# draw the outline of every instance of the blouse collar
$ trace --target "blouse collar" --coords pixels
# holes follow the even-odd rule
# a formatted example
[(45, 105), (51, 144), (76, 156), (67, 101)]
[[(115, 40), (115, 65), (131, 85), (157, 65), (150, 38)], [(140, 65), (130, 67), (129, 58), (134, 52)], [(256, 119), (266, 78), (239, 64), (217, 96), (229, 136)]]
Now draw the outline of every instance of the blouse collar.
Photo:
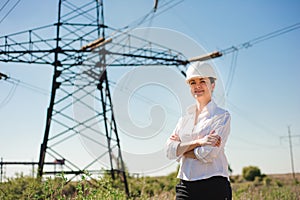
[[(212, 100), (203, 108), (202, 113), (204, 112), (208, 112), (211, 116), (214, 113), (217, 106), (215, 102)], [(187, 108), (187, 114), (191, 115), (196, 113), (197, 105), (195, 104), (192, 105)]]

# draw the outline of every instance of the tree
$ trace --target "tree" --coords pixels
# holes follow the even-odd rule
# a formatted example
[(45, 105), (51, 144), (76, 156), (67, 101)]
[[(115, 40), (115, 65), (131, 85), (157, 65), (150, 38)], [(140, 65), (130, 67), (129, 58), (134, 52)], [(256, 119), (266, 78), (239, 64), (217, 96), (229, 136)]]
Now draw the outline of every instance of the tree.
[(259, 168), (255, 166), (247, 166), (249, 167), (244, 167), (242, 171), (243, 178), (248, 181), (252, 181), (256, 178), (254, 177), (261, 177), (261, 172)]

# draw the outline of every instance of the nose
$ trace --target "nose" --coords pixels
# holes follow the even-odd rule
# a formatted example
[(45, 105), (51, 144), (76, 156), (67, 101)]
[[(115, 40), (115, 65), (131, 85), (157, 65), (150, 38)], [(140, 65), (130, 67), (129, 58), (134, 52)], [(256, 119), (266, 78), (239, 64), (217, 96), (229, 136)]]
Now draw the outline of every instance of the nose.
[(199, 83), (196, 83), (196, 88), (202, 88), (203, 84), (202, 85), (200, 81)]

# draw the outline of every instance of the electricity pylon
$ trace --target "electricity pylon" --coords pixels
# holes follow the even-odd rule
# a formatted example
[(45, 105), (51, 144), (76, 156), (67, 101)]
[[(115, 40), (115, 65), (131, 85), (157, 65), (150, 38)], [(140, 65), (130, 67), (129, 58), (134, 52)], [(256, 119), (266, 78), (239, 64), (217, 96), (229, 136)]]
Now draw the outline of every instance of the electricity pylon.
[[(48, 65), (53, 67), (51, 95), (47, 113), (44, 135), (40, 150), (38, 169), (38, 176), (57, 173), (45, 169), (46, 160), (54, 159), (64, 164), (63, 173), (76, 176), (86, 171), (91, 173), (100, 170), (99, 161), (105, 160), (110, 173), (113, 179), (118, 174), (124, 183), (126, 193), (129, 194), (124, 164), (121, 151), (121, 146), (114, 114), (110, 91), (107, 67), (119, 66), (174, 65), (180, 68), (189, 62), (178, 52), (109, 27), (104, 24), (103, 1), (88, 0), (83, 5), (74, 0), (59, 0), (58, 7), (58, 18), (56, 23), (45, 26), (0, 37), (0, 62), (16, 62), (20, 63)], [(76, 146), (71, 146), (75, 137), (79, 137), (83, 140), (95, 144), (98, 148), (93, 153), (95, 157), (84, 164), (76, 162), (77, 155), (71, 155)], [(115, 31), (113, 37), (106, 37), (106, 31)]]

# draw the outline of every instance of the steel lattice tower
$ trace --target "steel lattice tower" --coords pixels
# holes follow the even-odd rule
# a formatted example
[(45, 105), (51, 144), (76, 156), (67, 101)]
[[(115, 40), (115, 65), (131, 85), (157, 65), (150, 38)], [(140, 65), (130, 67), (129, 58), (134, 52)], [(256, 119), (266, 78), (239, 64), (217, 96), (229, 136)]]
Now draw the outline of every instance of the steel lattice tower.
[[(156, 44), (106, 26), (104, 22), (103, 6), (102, 1), (90, 0), (83, 4), (79, 4), (76, 0), (59, 0), (58, 9), (58, 18), (57, 23), (0, 37), (0, 62), (12, 62), (51, 65), (53, 69), (51, 96), (47, 112), (43, 141), (40, 148), (38, 171), (39, 176), (56, 173), (55, 171), (46, 170), (44, 165), (46, 161), (55, 159), (65, 165), (64, 173), (76, 176), (86, 171), (90, 173), (101, 169), (99, 159), (107, 161), (108, 170), (114, 179), (117, 174), (123, 180), (126, 193), (129, 194), (125, 170), (117, 128), (117, 122), (115, 121), (107, 72), (107, 67), (120, 66), (129, 66), (174, 65), (178, 67), (183, 66), (189, 62), (180, 53)], [(71, 147), (74, 137), (79, 137), (85, 141), (98, 145), (96, 156), (84, 164), (74, 161), (77, 155), (72, 155), (72, 149), (77, 147)], [(115, 31), (112, 37), (105, 36), (107, 31)], [(54, 36), (48, 36), (54, 33)]]

